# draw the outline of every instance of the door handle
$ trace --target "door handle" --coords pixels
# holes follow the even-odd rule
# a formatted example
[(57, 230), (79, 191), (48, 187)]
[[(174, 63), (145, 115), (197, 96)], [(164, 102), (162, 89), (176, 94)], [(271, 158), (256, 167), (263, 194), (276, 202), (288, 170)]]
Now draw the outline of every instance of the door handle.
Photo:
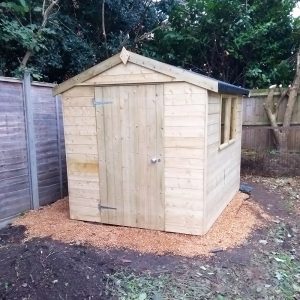
[(151, 159), (151, 163), (155, 164), (156, 163), (161, 161), (161, 159), (159, 158), (154, 157), (152, 158)]

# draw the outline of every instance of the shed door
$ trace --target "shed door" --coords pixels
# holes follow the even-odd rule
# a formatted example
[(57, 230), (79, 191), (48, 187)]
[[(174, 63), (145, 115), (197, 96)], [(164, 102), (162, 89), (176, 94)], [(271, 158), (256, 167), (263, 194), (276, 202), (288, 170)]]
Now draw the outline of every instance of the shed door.
[(138, 86), (118, 86), (96, 87), (95, 91), (99, 158), (100, 186), (100, 200), (101, 222), (111, 224), (163, 230), (164, 226), (163, 163), (163, 85), (140, 85)]

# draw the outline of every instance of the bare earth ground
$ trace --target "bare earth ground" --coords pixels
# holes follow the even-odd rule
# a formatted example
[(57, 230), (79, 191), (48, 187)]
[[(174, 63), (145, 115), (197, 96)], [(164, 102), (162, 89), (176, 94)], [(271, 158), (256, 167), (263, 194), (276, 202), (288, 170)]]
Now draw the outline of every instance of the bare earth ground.
[(268, 178), (248, 176), (241, 180), (254, 187), (251, 198), (247, 200), (242, 193), (232, 202), (210, 232), (205, 237), (197, 237), (144, 230), (101, 225), (67, 220), (67, 201), (60, 201), (53, 205), (38, 212), (32, 212), (18, 219), (14, 226), (0, 230), (0, 299), (169, 299), (300, 299), (300, 262), (299, 258), (300, 238), (300, 178)]

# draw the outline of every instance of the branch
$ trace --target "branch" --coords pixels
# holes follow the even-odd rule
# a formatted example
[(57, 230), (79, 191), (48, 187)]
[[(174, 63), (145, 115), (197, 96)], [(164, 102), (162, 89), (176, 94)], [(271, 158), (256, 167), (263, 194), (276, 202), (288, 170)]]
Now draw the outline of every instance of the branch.
[(291, 122), (293, 111), (295, 104), (297, 100), (299, 88), (300, 88), (300, 49), (298, 49), (297, 56), (297, 64), (295, 77), (292, 85), (289, 90), (289, 96), (283, 122), (283, 127), (289, 127)]
[(276, 108), (274, 112), (274, 107), (275, 109), (274, 100), (274, 94), (276, 87), (276, 85), (269, 87), (269, 90), (265, 103), (263, 104), (268, 118), (272, 127), (273, 127), (274, 137), (275, 135), (276, 144), (279, 145), (280, 143), (280, 138), (278, 130), (277, 117), (277, 113)]
[(148, 36), (152, 33), (153, 33), (159, 29), (164, 28), (166, 26), (164, 23), (160, 25), (148, 32), (143, 33), (141, 36), (137, 36), (134, 41), (134, 43), (137, 43), (147, 38), (148, 38)]
[(43, 16), (45, 12), (46, 0), (43, 0), (42, 10), (42, 14)]
[(105, 26), (105, 0), (103, 0), (102, 3), (102, 31), (104, 39), (106, 54), (107, 58), (108, 56), (107, 42), (107, 38)]
[(45, 11), (44, 9), (44, 5), (43, 8), (43, 21), (41, 27), (42, 28), (46, 26), (49, 16), (55, 5), (57, 5), (59, 0), (52, 0), (48, 7), (47, 7)]
[(279, 99), (276, 105), (276, 117), (278, 116), (279, 108), (282, 102), (288, 95), (290, 91), (289, 92), (289, 88), (287, 89), (286, 89), (283, 91), (282, 91)]
[[(42, 12), (43, 20), (41, 25), (37, 32), (37, 36), (46, 25), (48, 21), (50, 14), (54, 7), (55, 6), (58, 4), (59, 0), (51, 0), (51, 2), (47, 8), (45, 10), (46, 4), (46, 0), (43, 0)], [(21, 67), (24, 68), (25, 68), (28, 62), (28, 61), (32, 55), (33, 51), (31, 50), (27, 50), (21, 62)]]

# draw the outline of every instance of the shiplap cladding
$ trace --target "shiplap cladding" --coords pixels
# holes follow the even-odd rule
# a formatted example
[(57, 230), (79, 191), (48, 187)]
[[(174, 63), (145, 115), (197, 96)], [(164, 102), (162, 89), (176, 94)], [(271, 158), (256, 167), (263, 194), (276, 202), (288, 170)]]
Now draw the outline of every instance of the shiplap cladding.
[[(119, 65), (84, 83), (65, 92), (63, 98), (65, 137), (68, 169), (70, 218), (121, 225), (132, 226), (193, 234), (202, 233), (204, 191), (203, 187), (204, 175), (205, 146), (204, 142), (207, 90), (186, 83), (178, 82), (155, 84), (155, 78), (159, 81), (173, 81), (169, 76), (154, 77), (156, 72), (131, 64)], [(163, 136), (163, 151), (151, 150), (157, 143), (160, 129)], [(151, 165), (150, 158), (156, 154), (161, 155), (161, 161), (157, 166)], [(93, 87), (86, 84), (112, 83), (117, 80), (118, 84), (105, 87)], [(100, 101), (113, 102), (94, 107), (93, 102), (94, 98)], [(112, 207), (118, 210), (99, 211), (98, 205)], [(144, 84), (126, 86), (126, 81), (132, 82), (134, 80)], [(163, 166), (161, 179), (156, 180), (158, 171)], [(160, 117), (162, 121), (161, 125), (157, 124)], [(149, 84), (143, 81), (150, 79)], [(163, 104), (159, 111), (159, 103)], [(153, 101), (158, 103), (153, 107)], [(150, 139), (151, 132), (154, 139)], [(153, 115), (154, 119), (149, 119)]]
[(57, 87), (55, 93), (62, 91), (69, 190), (70, 217), (75, 219), (120, 225), (199, 235), (206, 232), (238, 190), (240, 166), (241, 126), (241, 97), (237, 101), (237, 127), (236, 141), (223, 149), (219, 149), (220, 143), (221, 95), (207, 90), (215, 90), (219, 87), (207, 77), (203, 79), (205, 88), (201, 87), (196, 74), (186, 73), (187, 79), (183, 80), (181, 69), (169, 69), (167, 65), (162, 66), (165, 72), (161, 72), (159, 63), (143, 61), (143, 57), (135, 56), (136, 62), (119, 63), (116, 56), (82, 73)]
[(165, 130), (164, 134), (165, 160), (165, 230), (176, 232), (196, 234), (200, 234), (202, 229), (204, 192), (203, 185), (204, 175), (205, 145), (204, 139), (205, 135), (205, 125), (207, 94), (207, 90), (195, 86), (187, 83), (166, 83), (164, 86), (164, 124)]
[[(30, 172), (28, 135), (27, 128), (23, 85), (21, 81), (15, 79), (5, 78), (0, 78), (0, 225), (15, 216), (33, 207), (32, 206)], [(67, 194), (67, 185), (66, 170), (62, 116), (60, 100), (52, 96), (52, 85), (45, 84), (45, 86), (33, 83), (30, 88), (30, 99), (33, 110), (33, 128), (36, 151), (39, 204), (44, 205), (59, 199)]]
[(99, 181), (99, 164), (97, 136), (96, 117), (96, 110), (92, 100), (95, 98), (95, 88), (91, 87), (76, 87), (63, 94), (62, 103), (63, 101), (63, 108), (65, 136), (69, 193), (70, 217), (76, 219), (80, 219), (90, 221), (100, 221), (100, 216), (98, 205), (100, 200)]
[(204, 205), (205, 209), (204, 232), (208, 230), (225, 207), (239, 189), (240, 177), (241, 143), (242, 115), (242, 98), (236, 98), (237, 104), (236, 134), (234, 142), (223, 149), (219, 149), (220, 143), (220, 135), (221, 119), (220, 115), (221, 111), (221, 95), (213, 92), (208, 92), (207, 139), (206, 137), (207, 149), (206, 172), (206, 181), (205, 185), (206, 191), (205, 203)]

